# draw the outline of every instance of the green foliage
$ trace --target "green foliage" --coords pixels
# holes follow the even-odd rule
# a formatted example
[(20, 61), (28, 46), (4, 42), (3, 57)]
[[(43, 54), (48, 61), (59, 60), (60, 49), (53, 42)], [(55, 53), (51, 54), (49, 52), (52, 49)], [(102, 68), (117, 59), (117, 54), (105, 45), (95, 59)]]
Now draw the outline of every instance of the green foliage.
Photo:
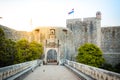
[(104, 69), (118, 73), (120, 73), (120, 63), (116, 64), (118, 65), (112, 66), (112, 65), (108, 63), (104, 63), (100, 68)]
[(113, 66), (112, 65), (107, 63), (103, 63), (103, 65), (99, 68), (105, 69), (111, 71), (113, 70)]
[(17, 54), (15, 56), (15, 61), (14, 62), (15, 64), (18, 63), (24, 62), (36, 59), (40, 58), (43, 52), (43, 50), (42, 45), (34, 41), (30, 42), (26, 41), (28, 40), (23, 39), (18, 41), (17, 41), (16, 45), (17, 49)]
[(81, 63), (82, 63), (93, 66), (98, 67), (99, 67), (103, 64), (104, 60), (104, 58), (102, 56), (102, 50), (101, 52), (100, 48), (93, 44), (87, 43), (79, 47), (78, 51), (78, 55), (76, 56), (76, 60)]
[(0, 27), (0, 39), (6, 38), (5, 37), (5, 36), (4, 32)]
[(41, 58), (43, 51), (43, 49), (42, 44), (38, 44), (37, 42), (33, 41), (32, 41), (29, 46), (30, 46), (30, 52), (32, 53), (32, 57), (30, 58), (34, 59)]
[(14, 58), (14, 53), (16, 53), (15, 42), (10, 39), (5, 39), (5, 36), (3, 31), (2, 30), (1, 28), (0, 31), (0, 37), (1, 35), (0, 40), (0, 67), (11, 65), (13, 64)]
[(16, 52), (14, 63), (18, 63), (25, 62), (26, 61), (26, 57), (27, 57), (29, 53), (28, 54), (29, 42), (27, 40), (23, 39), (16, 42), (17, 54)]
[(115, 65), (114, 69), (116, 69), (114, 71), (118, 73), (120, 73), (120, 63), (116, 64), (118, 65)]
[(16, 42), (15, 42), (10, 39), (6, 39), (5, 36), (4, 32), (0, 27), (0, 67), (2, 67), (14, 64), (23, 62), (32, 60), (40, 58), (43, 52), (43, 49), (42, 45), (34, 41), (30, 42), (26, 41), (28, 40), (23, 39)]
[(0, 49), (1, 51), (4, 45), (5, 36), (3, 31), (0, 27)]

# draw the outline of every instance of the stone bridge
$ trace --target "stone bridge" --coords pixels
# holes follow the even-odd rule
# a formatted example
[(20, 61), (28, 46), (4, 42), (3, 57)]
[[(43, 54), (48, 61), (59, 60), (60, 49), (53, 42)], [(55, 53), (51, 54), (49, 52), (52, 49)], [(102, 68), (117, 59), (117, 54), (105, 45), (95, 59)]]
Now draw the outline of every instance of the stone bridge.
[(43, 65), (43, 61), (41, 60), (33, 60), (35, 61), (31, 61), (23, 63), (18, 64), (5, 67), (1, 68), (0, 69), (0, 80), (120, 80), (120, 74), (116, 73), (101, 69), (94, 67), (93, 67), (79, 63), (73, 61), (65, 60), (61, 60), (61, 64), (60, 62), (58, 65), (55, 63), (50, 64), (50, 63), (46, 65)]

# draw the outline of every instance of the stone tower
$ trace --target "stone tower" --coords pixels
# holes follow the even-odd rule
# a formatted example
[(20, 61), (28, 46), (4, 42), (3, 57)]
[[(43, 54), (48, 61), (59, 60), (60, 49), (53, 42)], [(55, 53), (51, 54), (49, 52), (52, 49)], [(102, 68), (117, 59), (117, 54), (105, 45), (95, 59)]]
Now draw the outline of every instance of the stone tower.
[(68, 28), (73, 32), (74, 36), (75, 51), (77, 51), (78, 47), (83, 44), (86, 43), (92, 43), (98, 45), (100, 48), (101, 38), (101, 12), (97, 12), (96, 15), (96, 17), (83, 18), (83, 22), (81, 19), (69, 19), (66, 21), (67, 27)]
[(101, 12), (99, 11), (96, 12), (96, 17), (97, 19), (101, 19)]

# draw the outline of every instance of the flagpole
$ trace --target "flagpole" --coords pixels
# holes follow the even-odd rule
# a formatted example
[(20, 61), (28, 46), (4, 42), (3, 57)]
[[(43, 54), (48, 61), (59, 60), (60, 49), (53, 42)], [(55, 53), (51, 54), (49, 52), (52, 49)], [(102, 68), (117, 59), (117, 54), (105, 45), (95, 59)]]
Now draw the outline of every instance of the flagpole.
[(74, 18), (74, 12), (73, 14), (73, 20)]
[(74, 7), (73, 9), (73, 20), (74, 18)]

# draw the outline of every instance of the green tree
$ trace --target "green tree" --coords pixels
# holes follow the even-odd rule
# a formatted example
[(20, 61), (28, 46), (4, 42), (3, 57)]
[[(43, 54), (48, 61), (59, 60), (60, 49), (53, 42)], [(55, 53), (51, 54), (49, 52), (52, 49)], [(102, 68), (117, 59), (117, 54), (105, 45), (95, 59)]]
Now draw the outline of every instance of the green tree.
[(17, 54), (16, 52), (14, 63), (16, 64), (17, 63), (21, 63), (27, 61), (26, 59), (28, 56), (29, 54), (30, 56), (29, 49), (29, 43), (26, 39), (22, 39), (16, 42)]
[(0, 28), (0, 39), (5, 39), (5, 35), (3, 30)]
[(34, 41), (33, 40), (30, 44), (30, 46), (29, 50), (32, 54), (32, 56), (30, 58), (31, 60), (41, 58), (43, 51), (43, 49), (42, 44), (40, 44)]
[(6, 39), (5, 36), (4, 32), (0, 27), (0, 67), (2, 67), (18, 63), (20, 63), (36, 59), (40, 58), (43, 52), (43, 48), (42, 45), (34, 41), (30, 42), (27, 41), (29, 40), (24, 39), (18, 40), (20, 41), (15, 42), (10, 39)]
[(15, 43), (15, 42), (10, 39), (6, 39), (5, 36), (5, 35), (2, 29), (0, 27), (0, 67), (9, 66), (7, 65), (12, 65), (14, 60), (14, 53), (16, 52)]
[(43, 52), (43, 48), (42, 45), (34, 41), (30, 42), (27, 41), (29, 40), (24, 39), (20, 39), (22, 40), (17, 41), (16, 45), (17, 49), (17, 53), (16, 53), (14, 62), (15, 64), (18, 63), (24, 62), (37, 59), (40, 58)]
[(76, 57), (77, 62), (83, 63), (91, 66), (99, 67), (103, 64), (104, 60), (104, 58), (102, 56), (102, 52), (99, 47), (96, 46), (96, 45), (89, 43), (87, 43), (79, 47), (78, 51), (78, 55)]
[(16, 52), (16, 49), (15, 45), (16, 43), (10, 39), (5, 39), (4, 42), (5, 43), (3, 51), (4, 51), (4, 56), (2, 57), (4, 62), (5, 66), (12, 65), (14, 61), (14, 56)]

